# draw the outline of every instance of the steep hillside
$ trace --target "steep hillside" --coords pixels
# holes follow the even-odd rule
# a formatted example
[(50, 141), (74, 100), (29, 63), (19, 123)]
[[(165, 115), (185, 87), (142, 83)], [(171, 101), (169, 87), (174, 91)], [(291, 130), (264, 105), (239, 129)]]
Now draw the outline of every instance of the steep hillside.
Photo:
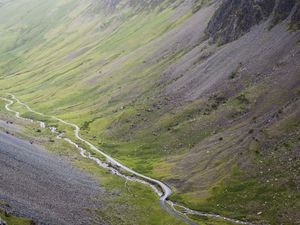
[[(138, 172), (161, 179), (172, 187), (176, 193), (171, 198), (192, 208), (263, 224), (299, 224), (300, 216), (299, 146), (300, 90), (300, 36), (299, 27), (300, 3), (296, 0), (223, 0), (157, 0), (153, 1), (121, 0), (24, 0), (0, 1), (0, 94), (12, 93), (35, 109), (49, 115), (54, 115), (80, 125), (83, 136), (112, 156)], [(35, 116), (23, 110), (25, 116)]]

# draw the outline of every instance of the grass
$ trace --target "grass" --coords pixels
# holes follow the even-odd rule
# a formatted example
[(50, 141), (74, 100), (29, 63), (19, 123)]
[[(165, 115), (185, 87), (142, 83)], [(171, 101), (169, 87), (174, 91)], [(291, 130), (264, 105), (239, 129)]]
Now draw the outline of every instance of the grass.
[[(274, 144), (264, 149), (256, 143), (250, 150), (255, 154), (251, 167), (246, 170), (236, 167), (233, 170), (230, 175), (211, 190), (211, 196), (198, 202), (198, 205), (193, 204), (189, 204), (188, 199), (181, 195), (173, 195), (172, 199), (189, 205), (189, 206), (205, 212), (212, 212), (231, 217), (260, 224), (261, 223), (278, 224), (278, 222), (284, 224), (293, 224), (299, 215), (297, 211), (299, 204), (300, 195), (297, 189), (297, 172), (299, 169), (299, 160), (292, 156), (299, 147), (299, 135), (294, 127), (293, 135), (282, 143)], [(289, 120), (288, 124), (292, 123)]]
[[(85, 129), (82, 131), (82, 135), (96, 145), (101, 147), (111, 155), (126, 165), (141, 173), (161, 179), (177, 178), (181, 179), (181, 175), (176, 174), (173, 164), (164, 160), (166, 155), (171, 153), (167, 149), (172, 149), (173, 156), (176, 155), (174, 151), (177, 145), (182, 143), (177, 153), (179, 158), (184, 157), (179, 154), (186, 154), (192, 144), (205, 139), (216, 133), (223, 132), (220, 128), (207, 129), (205, 132), (201, 132), (204, 125), (202, 121), (210, 123), (220, 114), (228, 113), (228, 109), (239, 112), (242, 112), (252, 107), (256, 97), (250, 91), (245, 91), (230, 98), (220, 102), (214, 97), (197, 101), (187, 107), (166, 110), (164, 109), (152, 110), (153, 104), (143, 104), (131, 106), (124, 106), (120, 107), (117, 113), (121, 115), (115, 119), (118, 122), (110, 122), (107, 117), (101, 117), (89, 120), (91, 122), (83, 123)], [(245, 171), (236, 169), (226, 176), (222, 175), (216, 185), (212, 186), (211, 191), (208, 197), (204, 197), (196, 191), (192, 190), (179, 191), (175, 189), (175, 193), (171, 197), (171, 199), (195, 209), (202, 211), (217, 213), (230, 217), (253, 222), (270, 222), (274, 224), (281, 219), (279, 218), (272, 219), (272, 213), (281, 209), (278, 203), (288, 197), (294, 190), (285, 189), (281, 190), (264, 183), (263, 184), (258, 175), (254, 173), (255, 169), (260, 167), (259, 159), (255, 160), (253, 169), (250, 175)], [(252, 141), (248, 151), (260, 158), (261, 151), (260, 146), (257, 142)], [(115, 133), (113, 137), (118, 137), (118, 140), (104, 133), (98, 134), (99, 130), (111, 129), (114, 124), (119, 127), (114, 128)], [(274, 193), (279, 193), (279, 197), (269, 202), (272, 206), (262, 213), (260, 213), (264, 207), (265, 200), (273, 199)], [(155, 121), (153, 126), (161, 129), (156, 131), (155, 135), (152, 134), (153, 130), (142, 130), (147, 127), (150, 121)], [(73, 136), (73, 131), (52, 121), (52, 123), (61, 130), (66, 130), (67, 135)], [(128, 129), (127, 122), (139, 124), (140, 128), (136, 130), (134, 128), (129, 132), (125, 133)], [(286, 119), (285, 126), (298, 128), (292, 116), (291, 119)], [(215, 168), (223, 168), (223, 163), (227, 161), (221, 158), (215, 161)], [(35, 119), (44, 120), (36, 116), (26, 113), (26, 109), (18, 107), (17, 109), (22, 111), (24, 115), (31, 116)], [(126, 141), (126, 136), (131, 132), (134, 138), (130, 141)], [(294, 205), (290, 205), (288, 209), (293, 210)], [(199, 218), (204, 222), (207, 218)], [(209, 106), (209, 113), (205, 110)], [(216, 107), (210, 106), (217, 103)], [(81, 166), (81, 161), (76, 162)], [(297, 194), (293, 197), (298, 199)], [(148, 121), (142, 119), (147, 117)], [(225, 139), (226, 143), (231, 141)], [(283, 178), (288, 175), (282, 175)], [(166, 145), (169, 142), (173, 143)], [(289, 148), (290, 143), (287, 144)], [(206, 222), (209, 224), (210, 220)]]
[[(242, 64), (235, 68), (227, 81), (233, 89), (207, 96), (203, 96), (194, 101), (175, 104), (173, 99), (164, 96), (164, 89), (175, 80), (164, 80), (164, 72), (191, 50), (184, 47), (166, 53), (163, 47), (169, 43), (169, 36), (165, 35), (170, 30), (178, 28), (196, 12), (208, 5), (211, 1), (203, 0), (195, 1), (195, 5), (183, 15), (178, 18), (177, 7), (181, 1), (156, 1), (157, 6), (149, 5), (140, 5), (135, 8), (120, 7), (108, 15), (98, 6), (81, 1), (74, 0), (66, 1), (28, 0), (14, 3), (0, 8), (0, 42), (0, 95), (11, 92), (35, 109), (48, 115), (53, 115), (76, 124), (82, 128), (81, 135), (107, 153), (134, 170), (172, 184), (175, 192), (172, 199), (195, 208), (240, 218), (259, 220), (273, 221), (271, 217), (271, 209), (265, 214), (258, 215), (248, 204), (262, 204), (259, 198), (243, 198), (243, 193), (255, 196), (255, 192), (265, 188), (268, 193), (256, 193), (260, 197), (266, 194), (269, 199), (276, 190), (260, 184), (259, 177), (254, 174), (255, 169), (260, 168), (256, 161), (249, 180), (243, 180), (248, 176), (247, 169), (240, 167), (241, 173), (237, 175), (231, 168), (236, 165), (239, 158), (248, 162), (245, 158), (261, 157), (261, 144), (252, 139), (248, 146), (248, 139), (255, 135), (258, 129), (253, 129), (254, 123), (245, 132), (242, 126), (249, 126), (250, 117), (264, 114), (272, 104), (283, 105), (281, 96), (275, 95), (262, 105), (258, 105), (260, 99), (272, 91), (269, 80), (253, 82), (241, 76)], [(138, 218), (142, 224), (156, 223), (164, 216), (157, 205), (151, 203), (157, 200), (154, 195), (146, 194), (150, 191), (135, 184), (129, 185), (141, 195), (147, 196), (147, 207), (142, 207), (140, 200), (134, 200), (124, 187), (123, 181), (109, 175), (81, 159), (71, 151), (62, 149), (67, 145), (57, 141), (49, 132), (36, 133), (37, 126), (31, 136), (45, 135), (45, 144), (53, 151), (74, 161), (76, 165), (92, 173), (101, 174), (103, 182), (108, 190), (116, 188), (126, 193), (124, 197), (112, 197), (106, 212), (98, 211), (101, 216), (108, 218), (117, 205), (128, 200), (133, 206), (127, 216), (120, 213), (113, 219), (115, 224), (126, 223), (133, 214), (139, 210), (140, 214), (150, 213), (146, 208), (154, 210), (149, 217), (154, 219)], [(24, 116), (37, 120), (44, 121), (62, 131), (74, 141), (73, 128), (60, 124), (48, 117), (40, 117), (17, 105), (12, 106)], [(277, 137), (300, 125), (295, 122), (296, 114), (288, 118), (279, 131), (276, 126), (264, 131), (272, 136), (278, 130)], [(216, 207), (221, 202), (228, 204), (228, 208)], [(199, 218), (208, 224), (213, 222), (206, 218)], [(224, 192), (229, 187), (230, 193)], [(187, 182), (189, 187), (184, 187)], [(287, 142), (288, 147), (292, 144)]]
[[(95, 164), (87, 163), (88, 160), (78, 159), (78, 156), (73, 156), (74, 152), (70, 152), (67, 150), (71, 147), (69, 145), (63, 142), (58, 140), (52, 141), (49, 140), (55, 140), (52, 138), (46, 138), (47, 141), (44, 140), (40, 143), (44, 145), (50, 150), (60, 154), (60, 156), (65, 157), (69, 160), (74, 160), (74, 164), (85, 171), (95, 175), (96, 179), (100, 179), (101, 185), (104, 185), (107, 189), (119, 192), (129, 192), (131, 196), (133, 193), (140, 193), (143, 197), (143, 202), (135, 202), (130, 204), (145, 204), (146, 199), (151, 202), (159, 200), (155, 197), (153, 197), (152, 191), (149, 187), (142, 191), (141, 185), (134, 183), (128, 185), (131, 191), (126, 190), (125, 188), (121, 189), (120, 186), (122, 186), (124, 182), (121, 178), (115, 178), (107, 177), (107, 172), (101, 172), (101, 178), (99, 178), (99, 169)], [(118, 200), (112, 199), (108, 200), (110, 206), (104, 211), (99, 209), (94, 213), (101, 215), (101, 217), (112, 219), (113, 223), (119, 223), (126, 224), (126, 220), (121, 213), (115, 218), (111, 218), (110, 214), (112, 210), (116, 210), (113, 205), (122, 204), (119, 202), (129, 202), (129, 197), (133, 196), (122, 197), (122, 198), (118, 196)], [(143, 221), (150, 224), (158, 224), (163, 221), (166, 221), (161, 219), (161, 215), (157, 217), (154, 217), (151, 215), (148, 216), (152, 219), (151, 223), (150, 221)], [(197, 218), (198, 221), (205, 221), (209, 225), (212, 221), (216, 224), (229, 224), (224, 222), (216, 221), (212, 219), (207, 220), (206, 218)], [(35, 114), (29, 113), (23, 113), (22, 116), (29, 116), (33, 119), (37, 119), (47, 121), (43, 118), (39, 116), (35, 117)], [(147, 168), (145, 171), (144, 168), (149, 162), (145, 161), (140, 163), (144, 166), (136, 169), (140, 171), (147, 173)], [(46, 136), (51, 136), (51, 133), (47, 130), (43, 130), (39, 135)], [(157, 210), (154, 206), (150, 206), (151, 210)], [(18, 110), (24, 110), (24, 107), (18, 108)], [(64, 128), (65, 132), (69, 129)], [(134, 196), (135, 199), (137, 194), (134, 194)], [(144, 213), (141, 211), (139, 212), (142, 214)], [(34, 130), (36, 133), (36, 127)], [(35, 136), (35, 133), (31, 134)], [(137, 210), (135, 207), (135, 212)], [(75, 160), (72, 158), (75, 157)], [(150, 166), (152, 164), (148, 164)], [(164, 169), (161, 171), (165, 171)]]
[[(36, 143), (46, 147), (50, 151), (71, 162), (73, 165), (90, 174), (98, 181), (100, 186), (106, 190), (105, 195), (100, 197), (106, 207), (98, 209), (94, 213), (95, 216), (100, 216), (113, 224), (178, 224), (184, 224), (171, 216), (161, 208), (158, 202), (158, 198), (151, 188), (139, 183), (129, 182), (125, 185), (124, 179), (111, 174), (106, 170), (99, 167), (97, 164), (90, 160), (82, 158), (79, 154), (79, 151), (64, 141), (55, 139), (48, 129), (42, 129), (38, 136), (36, 133), (36, 129), (38, 128), (38, 124), (34, 124), (17, 120), (10, 116), (9, 117), (1, 107), (1, 118), (9, 119), (14, 123), (24, 127), (23, 133), (15, 133), (16, 136), (32, 140)], [(13, 216), (11, 221), (15, 221)], [(23, 225), (27, 223), (19, 223)]]
[(204, 216), (192, 215), (188, 217), (190, 217), (190, 218), (195, 220), (196, 221), (201, 221), (201, 224), (208, 225), (235, 225), (236, 223), (225, 221), (222, 219), (217, 219)]
[(0, 212), (0, 218), (4, 220), (7, 224), (8, 225), (28, 225), (32, 224), (32, 220), (24, 218), (21, 218), (6, 214), (1, 212), (1, 209)]

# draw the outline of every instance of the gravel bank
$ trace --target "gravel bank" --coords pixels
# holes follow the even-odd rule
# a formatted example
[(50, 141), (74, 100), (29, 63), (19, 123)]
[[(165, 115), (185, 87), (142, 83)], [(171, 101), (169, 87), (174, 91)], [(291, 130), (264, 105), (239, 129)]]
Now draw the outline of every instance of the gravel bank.
[[(92, 221), (92, 216), (87, 212), (86, 208), (101, 208), (101, 203), (99, 200), (104, 193), (96, 182), (95, 182), (86, 174), (74, 168), (68, 163), (56, 156), (39, 147), (32, 145), (27, 141), (21, 140), (15, 137), (0, 131), (0, 200), (7, 202), (10, 205), (6, 209), (17, 215), (31, 218), (39, 224), (77, 224), (90, 224), (96, 221)], [(97, 221), (96, 224), (106, 224), (102, 221)]]

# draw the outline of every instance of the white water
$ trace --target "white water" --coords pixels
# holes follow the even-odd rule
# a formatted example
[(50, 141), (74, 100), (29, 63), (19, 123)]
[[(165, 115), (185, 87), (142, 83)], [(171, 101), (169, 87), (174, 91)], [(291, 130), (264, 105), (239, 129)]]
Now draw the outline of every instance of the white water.
[[(61, 119), (54, 116), (50, 117), (60, 122), (66, 125), (71, 126), (75, 129), (74, 132), (76, 138), (81, 141), (87, 145), (93, 150), (99, 153), (106, 158), (106, 162), (102, 162), (99, 158), (93, 157), (90, 153), (68, 138), (63, 138), (65, 141), (74, 146), (80, 151), (80, 155), (85, 158), (88, 158), (94, 161), (100, 166), (111, 171), (114, 174), (124, 178), (125, 179), (131, 181), (142, 183), (151, 187), (160, 197), (160, 201), (162, 204), (163, 208), (169, 212), (165, 203), (167, 203), (176, 215), (180, 219), (192, 225), (197, 224), (182, 216), (193, 215), (203, 216), (222, 219), (228, 221), (239, 224), (254, 225), (254, 224), (221, 216), (216, 214), (205, 213), (196, 211), (188, 208), (179, 204), (178, 204), (166, 199), (172, 194), (172, 190), (165, 184), (160, 181), (144, 175), (137, 172), (131, 169), (120, 163), (86, 140), (80, 137), (80, 128), (75, 124), (67, 122)], [(9, 108), (14, 103), (12, 100), (1, 97), (0, 98), (5, 101), (8, 102), (5, 106), (6, 110), (14, 113), (17, 118), (26, 120), (31, 122), (35, 122), (30, 119), (20, 117), (20, 113)], [(30, 107), (26, 104), (17, 99), (14, 95), (10, 94), (11, 97), (19, 104), (27, 108), (29, 111), (41, 116), (49, 117), (42, 113), (35, 111)], [(55, 127), (49, 127), (52, 133), (57, 134), (56, 139), (62, 139), (63, 133), (58, 132)], [(121, 169), (130, 173), (137, 177), (124, 175), (120, 170)], [(46, 128), (46, 123), (39, 121), (35, 121), (39, 123), (41, 128)], [(183, 209), (184, 210), (176, 210), (175, 205)], [(161, 187), (161, 192), (157, 186)], [(108, 165), (109, 162), (112, 166)]]

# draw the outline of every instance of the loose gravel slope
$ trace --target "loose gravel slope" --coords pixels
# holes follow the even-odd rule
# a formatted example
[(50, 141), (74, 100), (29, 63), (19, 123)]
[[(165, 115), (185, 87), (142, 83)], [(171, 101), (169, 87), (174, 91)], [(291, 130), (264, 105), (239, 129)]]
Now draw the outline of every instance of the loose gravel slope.
[[(101, 207), (101, 202), (95, 199), (100, 199), (103, 192), (97, 183), (91, 180), (88, 175), (75, 169), (68, 163), (60, 159), (56, 156), (39, 147), (0, 131), (0, 200), (6, 202), (9, 206), (8, 210), (21, 216), (33, 218), (39, 224), (92, 224), (91, 216), (86, 209), (97, 208)], [(102, 221), (97, 221), (97, 224), (106, 224)]]

